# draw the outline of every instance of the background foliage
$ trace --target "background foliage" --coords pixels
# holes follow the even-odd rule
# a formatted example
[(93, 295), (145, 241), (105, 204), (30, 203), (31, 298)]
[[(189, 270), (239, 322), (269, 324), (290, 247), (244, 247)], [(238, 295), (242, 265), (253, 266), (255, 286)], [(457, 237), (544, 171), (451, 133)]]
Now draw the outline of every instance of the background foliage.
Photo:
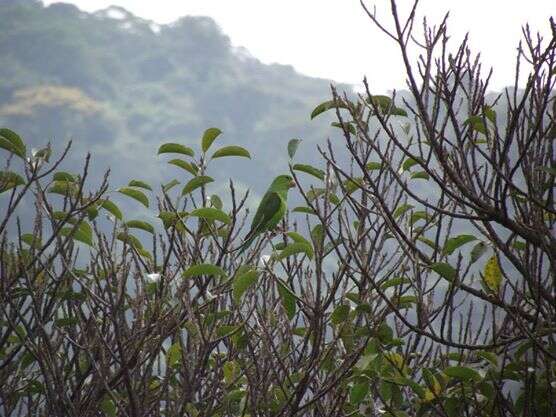
[(49, 140), (61, 146), (70, 138), (74, 141), (74, 151), (66, 163), (77, 170), (86, 151), (94, 151), (91, 169), (98, 177), (110, 166), (113, 179), (125, 181), (130, 176), (162, 180), (167, 173), (156, 169), (148, 158), (152, 149), (167, 140), (194, 144), (207, 126), (217, 126), (225, 132), (225, 141), (247, 145), (259, 157), (250, 163), (235, 166), (236, 180), (245, 182), (257, 192), (263, 192), (267, 179), (287, 168), (287, 160), (281, 151), (289, 139), (298, 136), (311, 143), (317, 143), (330, 134), (324, 121), (311, 124), (307, 116), (315, 105), (324, 100), (329, 95), (329, 81), (302, 76), (288, 66), (263, 64), (243, 50), (234, 48), (212, 19), (205, 17), (184, 17), (172, 24), (159, 26), (134, 16), (124, 9), (115, 7), (92, 14), (82, 12), (74, 6), (60, 3), (45, 7), (33, 0), (0, 2), (0, 17), (4, 23), (0, 35), (0, 55), (7, 64), (0, 67), (0, 124), (11, 127), (22, 135), (31, 147), (43, 147)]

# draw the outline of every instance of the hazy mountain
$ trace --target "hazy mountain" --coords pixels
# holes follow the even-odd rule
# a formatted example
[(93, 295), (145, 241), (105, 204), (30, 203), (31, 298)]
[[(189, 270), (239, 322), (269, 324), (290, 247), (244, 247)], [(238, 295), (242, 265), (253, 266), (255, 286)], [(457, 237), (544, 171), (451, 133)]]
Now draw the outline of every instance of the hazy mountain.
[(155, 152), (161, 143), (171, 141), (197, 146), (199, 137), (206, 128), (215, 126), (223, 130), (222, 143), (244, 145), (252, 152), (253, 160), (241, 159), (222, 161), (220, 176), (238, 178), (259, 191), (265, 187), (272, 176), (287, 169), (286, 143), (293, 137), (305, 139), (299, 158), (304, 161), (316, 159), (316, 143), (323, 144), (331, 132), (330, 117), (310, 122), (309, 115), (314, 106), (330, 97), (329, 81), (300, 75), (290, 66), (263, 64), (243, 49), (232, 47), (229, 39), (210, 17), (184, 17), (169, 25), (160, 25), (137, 17), (121, 7), (113, 7), (94, 13), (86, 13), (69, 4), (59, 3), (47, 7), (34, 0), (3, 0), (0, 4), (0, 52), (3, 64), (0, 68), (0, 124), (19, 132), (32, 146), (42, 146), (50, 140), (58, 152), (69, 139), (75, 140), (70, 166), (78, 168), (86, 151), (92, 151), (94, 171), (97, 175), (108, 166), (113, 167), (112, 184), (116, 186), (132, 178), (150, 180), (154, 186), (166, 179), (177, 177), (183, 181), (188, 177), (178, 169), (156, 161)]

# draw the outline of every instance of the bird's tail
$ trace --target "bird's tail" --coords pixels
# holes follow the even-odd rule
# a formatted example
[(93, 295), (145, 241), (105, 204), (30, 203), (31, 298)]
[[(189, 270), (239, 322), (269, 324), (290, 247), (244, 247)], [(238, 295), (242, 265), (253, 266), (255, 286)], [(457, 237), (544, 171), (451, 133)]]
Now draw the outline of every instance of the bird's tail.
[(238, 255), (240, 255), (244, 253), (246, 251), (256, 238), (256, 236), (252, 236), (243, 242), (236, 250), (239, 250)]

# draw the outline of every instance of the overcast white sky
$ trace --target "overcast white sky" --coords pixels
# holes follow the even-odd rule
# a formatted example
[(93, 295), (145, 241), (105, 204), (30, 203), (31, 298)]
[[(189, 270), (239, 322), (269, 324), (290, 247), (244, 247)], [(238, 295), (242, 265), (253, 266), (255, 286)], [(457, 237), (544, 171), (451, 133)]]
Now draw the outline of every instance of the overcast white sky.
[[(150, 0), (65, 0), (89, 12), (107, 7), (112, 4), (122, 6), (138, 16), (161, 23), (171, 22), (184, 15), (205, 15), (213, 17), (236, 46), (244, 46), (256, 57), (266, 63), (292, 64), (300, 73), (356, 84), (366, 75), (375, 89), (401, 88), (405, 85), (398, 55), (393, 43), (371, 24), (357, 0)], [(515, 66), (515, 48), (521, 36), (521, 25), (527, 22), (536, 30), (540, 30), (547, 39), (550, 35), (548, 17), (556, 15), (556, 0), (421, 0), (420, 16), (426, 15), (430, 22), (438, 22), (446, 11), (450, 11), (450, 32), (457, 41), (469, 30), (473, 49), (481, 52), (484, 63), (495, 68), (492, 87), (498, 88), (512, 83)], [(369, 8), (376, 4), (379, 15), (388, 18), (388, 0), (365, 0)], [(398, 0), (399, 4), (409, 4), (410, 0)], [(44, 0), (48, 5), (54, 1)]]

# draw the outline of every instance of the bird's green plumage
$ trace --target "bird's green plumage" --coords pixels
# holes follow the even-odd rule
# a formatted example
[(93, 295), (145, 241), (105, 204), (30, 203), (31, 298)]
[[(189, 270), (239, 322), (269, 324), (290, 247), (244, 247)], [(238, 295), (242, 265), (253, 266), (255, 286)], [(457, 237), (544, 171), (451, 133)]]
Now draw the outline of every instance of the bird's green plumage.
[(292, 177), (287, 175), (283, 175), (276, 177), (263, 197), (255, 214), (250, 230), (246, 236), (244, 242), (239, 248), (241, 253), (249, 247), (249, 246), (260, 234), (273, 229), (277, 226), (284, 216), (287, 210), (287, 198), (288, 190), (295, 185)]

